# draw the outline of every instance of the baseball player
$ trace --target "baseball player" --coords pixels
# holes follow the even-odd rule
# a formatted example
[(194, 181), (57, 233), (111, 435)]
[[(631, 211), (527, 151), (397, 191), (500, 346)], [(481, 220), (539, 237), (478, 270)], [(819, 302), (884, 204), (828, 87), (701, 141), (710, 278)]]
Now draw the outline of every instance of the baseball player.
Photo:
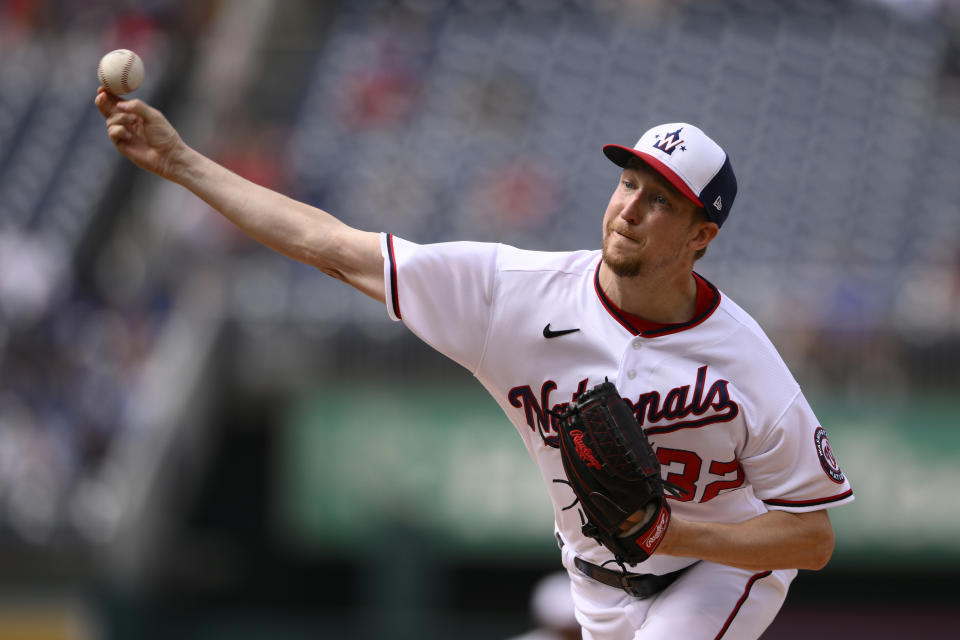
[[(320, 210), (244, 180), (188, 147), (160, 112), (138, 100), (124, 101), (100, 89), (95, 100), (118, 151), (142, 168), (184, 186), (264, 245), (313, 266), (384, 303), (391, 318), (403, 322), (423, 341), (468, 369), (498, 402), (522, 436), (531, 457), (538, 466), (555, 509), (555, 533), (570, 580), (577, 619), (586, 639), (757, 639), (779, 610), (798, 569), (821, 569), (831, 556), (834, 542), (827, 509), (853, 501), (852, 490), (834, 456), (825, 433), (783, 361), (753, 318), (692, 268), (727, 220), (736, 194), (736, 181), (727, 153), (697, 127), (682, 122), (653, 127), (632, 147), (606, 146), (603, 153), (619, 167), (619, 178), (602, 219), (602, 250), (536, 253), (498, 244), (460, 242), (420, 245), (394, 236), (356, 230)], [(566, 481), (557, 448), (557, 416), (583, 392), (607, 380), (615, 384), (655, 449), (663, 479), (677, 489), (669, 501), (672, 518), (658, 521), (649, 559), (626, 567), (584, 531), (584, 514)]]

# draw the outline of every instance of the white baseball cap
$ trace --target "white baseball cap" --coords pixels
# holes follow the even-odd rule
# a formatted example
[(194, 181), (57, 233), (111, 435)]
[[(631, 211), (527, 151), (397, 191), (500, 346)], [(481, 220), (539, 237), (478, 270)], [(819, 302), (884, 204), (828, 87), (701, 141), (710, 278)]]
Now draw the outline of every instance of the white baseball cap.
[(644, 133), (633, 148), (610, 144), (603, 147), (604, 154), (617, 165), (624, 167), (631, 157), (637, 157), (659, 173), (691, 201), (704, 208), (710, 220), (721, 226), (727, 217), (737, 192), (737, 182), (727, 154), (720, 146), (696, 126), (686, 123), (669, 123), (656, 126)]

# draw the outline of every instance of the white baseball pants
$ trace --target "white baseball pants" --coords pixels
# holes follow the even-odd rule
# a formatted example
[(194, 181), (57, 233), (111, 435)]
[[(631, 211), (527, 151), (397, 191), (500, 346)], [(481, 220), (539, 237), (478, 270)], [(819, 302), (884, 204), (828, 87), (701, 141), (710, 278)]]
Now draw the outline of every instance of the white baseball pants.
[(571, 590), (578, 620), (583, 627), (583, 640), (756, 640), (771, 623), (783, 604), (789, 585), (797, 574), (796, 570), (754, 572), (705, 561), (699, 562), (659, 594), (642, 601), (620, 590), (597, 582), (581, 574), (573, 564), (574, 556), (568, 546), (562, 549), (563, 563), (571, 577)]

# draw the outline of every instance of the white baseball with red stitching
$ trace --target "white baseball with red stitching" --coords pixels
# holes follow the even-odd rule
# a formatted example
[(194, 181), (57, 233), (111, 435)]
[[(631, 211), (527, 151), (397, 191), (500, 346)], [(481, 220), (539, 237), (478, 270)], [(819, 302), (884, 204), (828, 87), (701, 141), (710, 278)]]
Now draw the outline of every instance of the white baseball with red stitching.
[(139, 87), (144, 77), (144, 66), (142, 60), (135, 52), (125, 49), (119, 49), (110, 52), (102, 57), (98, 66), (98, 78), (101, 84), (111, 93), (115, 95), (124, 95), (130, 93)]

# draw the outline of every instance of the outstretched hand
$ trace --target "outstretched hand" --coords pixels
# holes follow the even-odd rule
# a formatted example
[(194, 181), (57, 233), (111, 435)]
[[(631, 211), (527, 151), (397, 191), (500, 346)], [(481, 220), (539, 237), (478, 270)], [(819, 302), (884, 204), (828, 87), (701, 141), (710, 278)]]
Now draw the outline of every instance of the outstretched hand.
[(95, 101), (96, 106), (106, 121), (108, 135), (119, 151), (139, 167), (168, 179), (173, 179), (177, 158), (186, 148), (177, 132), (160, 111), (137, 99), (125, 100), (107, 92), (103, 87), (99, 87)]

